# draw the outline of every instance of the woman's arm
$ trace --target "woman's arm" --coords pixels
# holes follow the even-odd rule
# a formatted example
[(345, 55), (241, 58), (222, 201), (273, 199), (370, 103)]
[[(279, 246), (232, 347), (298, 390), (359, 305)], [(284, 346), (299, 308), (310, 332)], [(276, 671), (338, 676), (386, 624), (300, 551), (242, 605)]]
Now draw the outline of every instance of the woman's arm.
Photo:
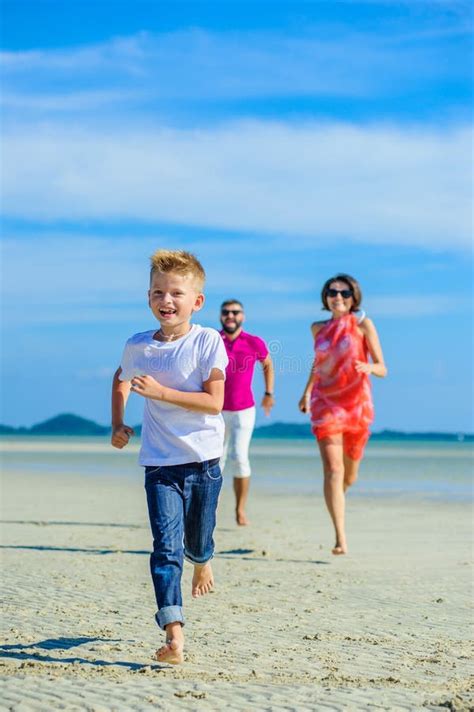
[(312, 388), (314, 384), (314, 374), (312, 369), (306, 385), (302, 396), (298, 404), (298, 407), (301, 412), (305, 413), (309, 412), (310, 406), (310, 399)]
[(151, 376), (134, 376), (131, 382), (131, 391), (144, 397), (165, 402), (190, 410), (216, 415), (221, 412), (224, 400), (224, 373), (219, 369), (213, 368), (209, 379), (203, 383), (203, 391), (195, 392), (188, 392), (166, 387), (161, 384)]
[[(298, 404), (299, 410), (304, 413), (309, 412), (309, 404), (311, 392), (313, 387), (316, 375), (314, 371), (314, 360), (311, 369), (303, 394)], [(319, 322), (316, 322), (311, 325), (311, 330), (313, 338), (313, 343), (315, 338), (323, 323)]]
[(355, 371), (374, 375), (382, 378), (387, 375), (387, 369), (385, 365), (382, 349), (376, 328), (371, 319), (366, 318), (360, 323), (359, 327), (363, 332), (372, 361), (372, 364), (357, 360), (355, 366)]

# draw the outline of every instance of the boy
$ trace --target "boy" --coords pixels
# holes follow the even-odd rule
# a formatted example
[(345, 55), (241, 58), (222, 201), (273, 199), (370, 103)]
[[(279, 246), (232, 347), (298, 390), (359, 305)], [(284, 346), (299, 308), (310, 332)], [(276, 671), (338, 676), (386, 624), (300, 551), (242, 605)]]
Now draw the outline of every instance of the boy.
[(112, 446), (123, 449), (133, 432), (124, 422), (124, 411), (130, 391), (146, 398), (139, 463), (145, 467), (145, 485), (153, 542), (150, 565), (158, 610), (155, 620), (166, 633), (165, 645), (155, 653), (159, 662), (182, 664), (184, 647), (181, 579), (184, 556), (194, 565), (192, 596), (198, 597), (209, 592), (214, 584), (210, 561), (214, 550), (213, 533), (222, 478), (218, 462), (223, 450), (224, 424), (221, 412), (223, 406), (225, 371), (228, 359), (220, 335), (216, 330), (190, 324), (191, 315), (203, 307), (205, 273), (199, 261), (192, 254), (182, 251), (158, 250), (151, 258), (150, 288), (148, 294), (149, 305), (161, 328), (133, 335), (127, 342), (120, 367), (114, 376), (112, 400)]

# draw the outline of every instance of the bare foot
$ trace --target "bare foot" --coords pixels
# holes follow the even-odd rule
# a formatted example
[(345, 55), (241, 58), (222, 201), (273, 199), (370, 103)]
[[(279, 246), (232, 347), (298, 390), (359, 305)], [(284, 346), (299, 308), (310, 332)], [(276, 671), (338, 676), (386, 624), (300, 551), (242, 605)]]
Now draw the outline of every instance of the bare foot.
[(239, 526), (246, 526), (250, 524), (250, 522), (247, 517), (244, 511), (242, 510), (236, 510), (236, 521)]
[(210, 562), (208, 562), (202, 565), (194, 564), (194, 572), (192, 582), (192, 596), (196, 598), (206, 594), (213, 589), (214, 583), (212, 568)]
[(332, 554), (337, 556), (340, 555), (345, 555), (347, 552), (347, 546), (345, 542), (344, 543), (336, 542), (335, 546), (332, 550)]
[(184, 657), (183, 653), (184, 647), (184, 638), (182, 630), (182, 626), (178, 623), (174, 623), (166, 626), (166, 642), (156, 653), (156, 658), (159, 662), (163, 662), (174, 665), (181, 664), (184, 662)]

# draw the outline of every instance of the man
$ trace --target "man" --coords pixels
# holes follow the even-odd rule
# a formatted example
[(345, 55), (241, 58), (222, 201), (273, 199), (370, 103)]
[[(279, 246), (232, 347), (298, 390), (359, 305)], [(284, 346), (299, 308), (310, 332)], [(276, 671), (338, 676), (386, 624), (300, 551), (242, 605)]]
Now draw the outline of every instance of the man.
[(229, 360), (226, 373), (224, 404), (222, 413), (225, 423), (224, 452), (221, 463), (223, 471), (227, 458), (232, 466), (234, 491), (236, 500), (236, 520), (238, 525), (243, 526), (249, 524), (245, 510), (248, 496), (251, 470), (249, 460), (249, 447), (255, 422), (256, 407), (251, 387), (256, 360), (262, 364), (265, 385), (265, 389), (261, 404), (267, 417), (274, 404), (273, 390), (274, 386), (274, 372), (272, 360), (265, 342), (258, 337), (244, 332), (242, 328), (245, 318), (243, 304), (234, 298), (222, 302), (220, 319), (222, 326), (221, 333)]

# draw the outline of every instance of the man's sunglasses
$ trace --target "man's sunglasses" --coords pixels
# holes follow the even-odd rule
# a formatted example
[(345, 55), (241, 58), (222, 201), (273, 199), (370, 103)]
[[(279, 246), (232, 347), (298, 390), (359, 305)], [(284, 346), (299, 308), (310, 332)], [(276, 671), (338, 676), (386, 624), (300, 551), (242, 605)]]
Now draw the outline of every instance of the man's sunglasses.
[(242, 310), (236, 310), (222, 309), (221, 311), (221, 315), (224, 316), (232, 315), (235, 316), (242, 313)]
[(353, 293), (351, 289), (345, 289), (339, 290), (331, 288), (329, 288), (326, 293), (329, 297), (333, 298), (335, 297), (339, 294), (345, 299), (350, 299), (348, 298), (353, 297)]

